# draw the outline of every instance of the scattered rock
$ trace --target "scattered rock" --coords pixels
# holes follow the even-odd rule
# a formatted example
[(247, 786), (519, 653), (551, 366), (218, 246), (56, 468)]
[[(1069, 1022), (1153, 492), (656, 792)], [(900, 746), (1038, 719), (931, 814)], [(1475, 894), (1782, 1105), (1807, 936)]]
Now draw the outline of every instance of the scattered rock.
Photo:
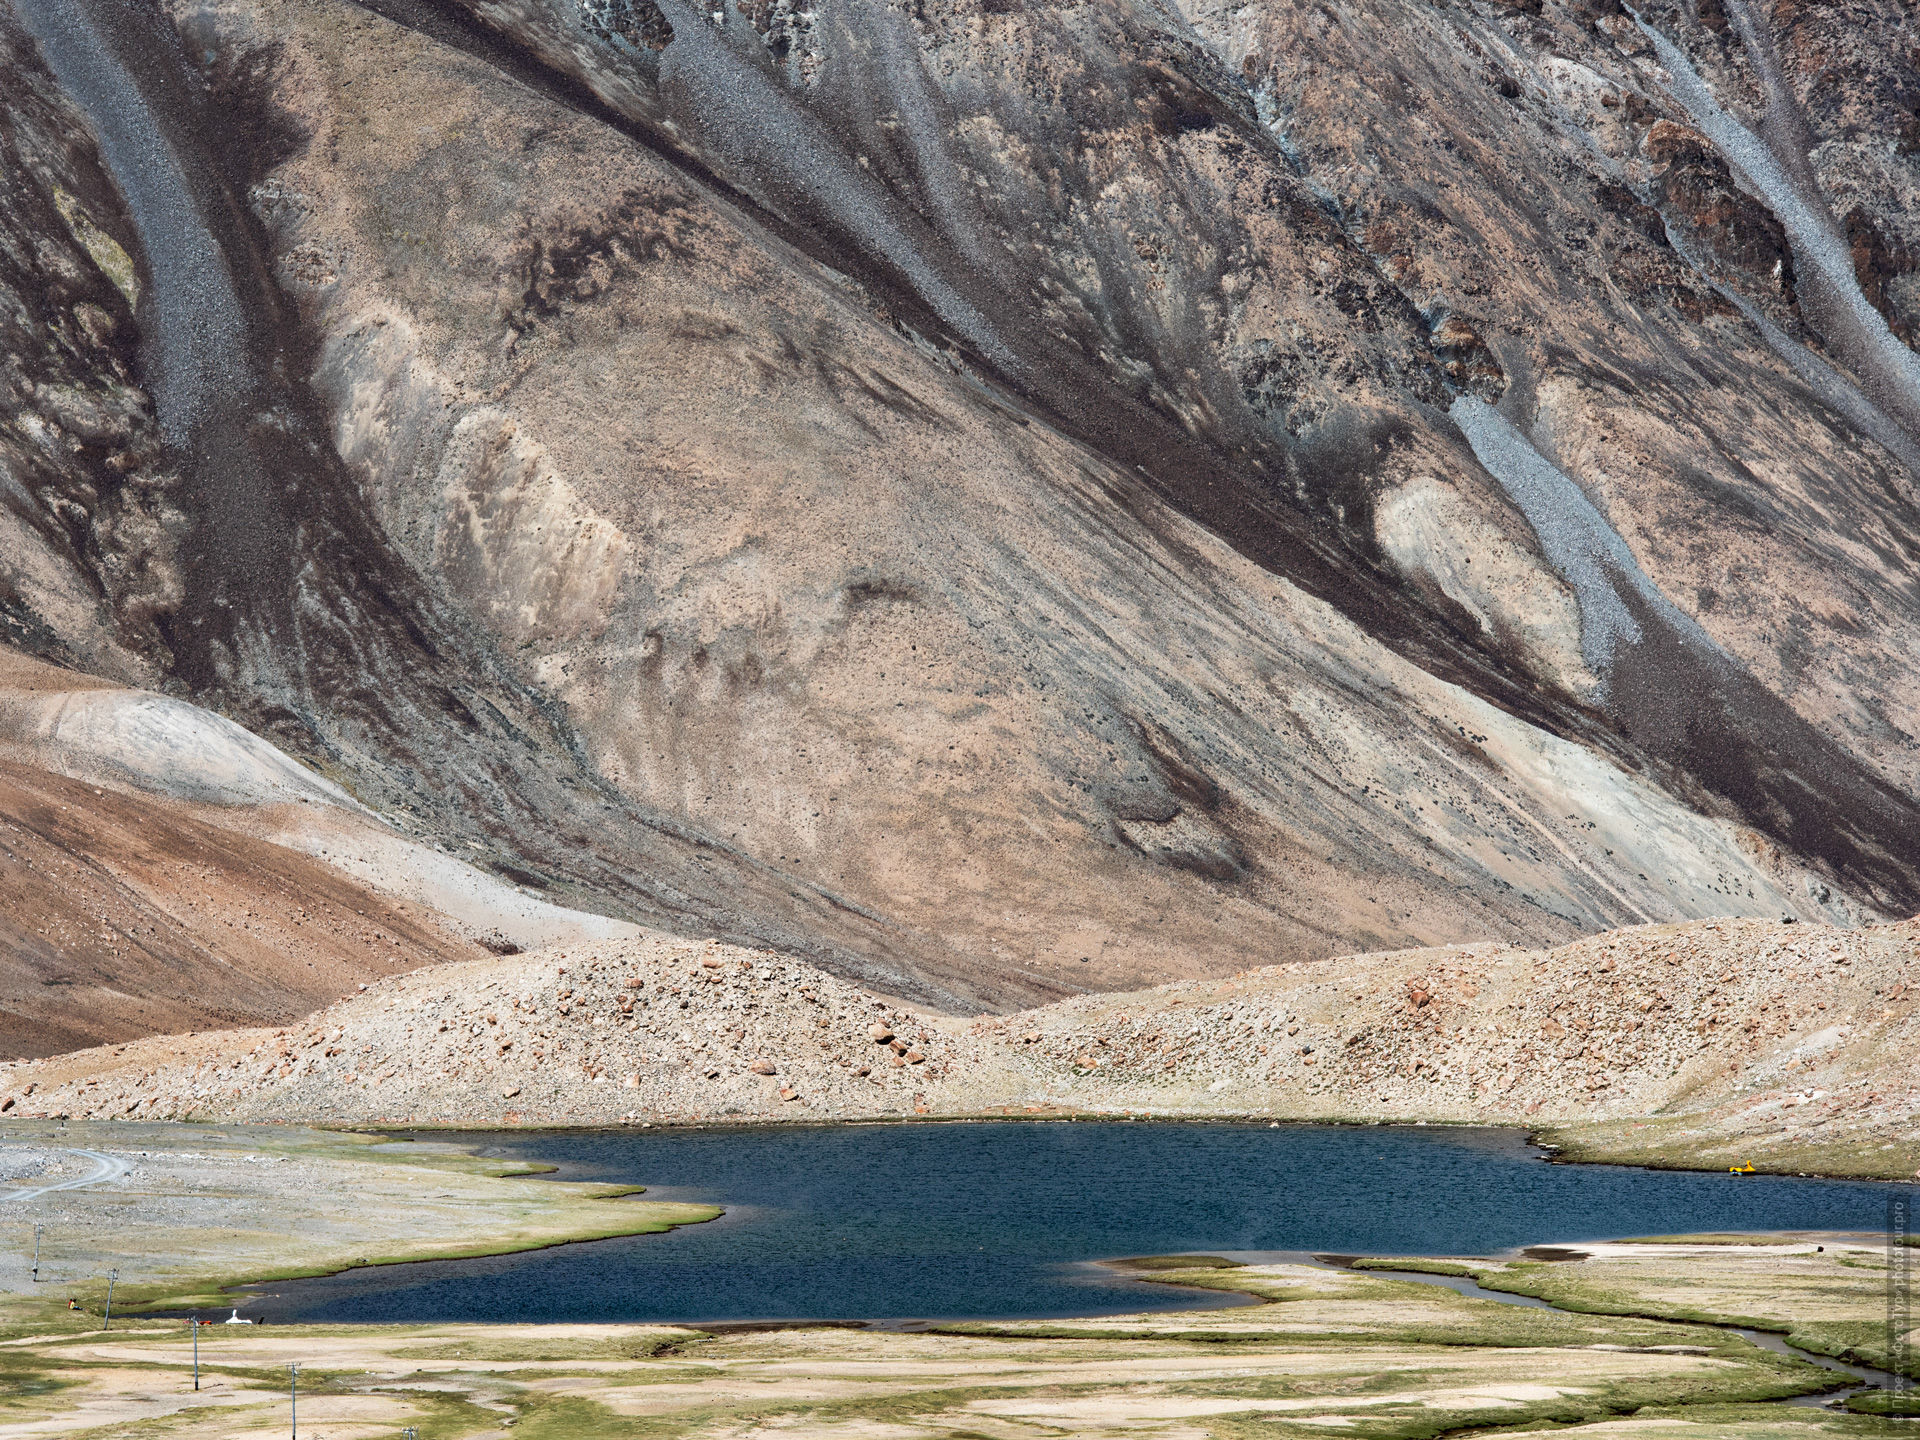
[[(0, 1067), (0, 1101), (9, 1116), (141, 1116), (306, 1123), (493, 1123), (507, 1097), (524, 1125), (764, 1118), (804, 1093), (809, 1116), (1017, 1113), (1061, 1104), (1113, 1112), (1546, 1123), (1684, 1115), (1693, 1150), (1715, 1135), (1801, 1138), (1873, 1154), (1883, 1174), (1906, 1176), (1919, 1158), (1911, 1136), (1920, 1113), (1920, 920), (1847, 930), (1759, 921), (1696, 922), (1612, 931), (1544, 954), (1491, 944), (1276, 966), (1122, 995), (1087, 995), (1014, 1016), (960, 1022), (905, 1016), (887, 1025), (886, 1066), (874, 1061), (874, 997), (796, 960), (756, 951), (751, 969), (724, 946), (712, 982), (689, 987), (686, 943), (649, 939), (476, 961), (396, 977), (291, 1029), (164, 1037)], [(554, 998), (562, 960), (568, 970), (571, 1015)], [(629, 1018), (595, 1028), (625, 1000)], [(781, 1074), (777, 1091), (754, 1079)]]

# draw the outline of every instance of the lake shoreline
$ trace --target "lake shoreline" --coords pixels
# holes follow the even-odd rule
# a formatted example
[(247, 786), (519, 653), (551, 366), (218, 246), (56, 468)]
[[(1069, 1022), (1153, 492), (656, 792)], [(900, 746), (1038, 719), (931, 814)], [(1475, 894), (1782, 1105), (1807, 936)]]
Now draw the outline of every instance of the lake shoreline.
[(314, 1128), (349, 1134), (404, 1136), (490, 1135), (520, 1137), (554, 1134), (724, 1131), (733, 1132), (769, 1129), (965, 1125), (1016, 1123), (1158, 1124), (1346, 1128), (1362, 1130), (1399, 1127), (1465, 1130), (1496, 1130), (1523, 1136), (1544, 1163), (1572, 1166), (1618, 1167), (1703, 1174), (1733, 1173), (1876, 1183), (1906, 1183), (1916, 1178), (1901, 1168), (1796, 1169), (1796, 1160), (1759, 1154), (1751, 1171), (1712, 1163), (1691, 1163), (1658, 1149), (1616, 1152), (1594, 1138), (1585, 1128), (1565, 1125), (1537, 1126), (1485, 1119), (1406, 1117), (1277, 1117), (1267, 1112), (1217, 1112), (1066, 1110), (1045, 1113), (1030, 1108), (1019, 1114), (988, 1112), (911, 1116), (806, 1117), (784, 1120), (764, 1115), (570, 1125), (319, 1125)]
[(11, 1403), (12, 1420), (57, 1431), (83, 1407), (91, 1423), (128, 1430), (161, 1418), (190, 1439), (275, 1429), (287, 1422), (287, 1356), (301, 1357), (300, 1421), (328, 1434), (343, 1425), (389, 1432), (409, 1425), (452, 1440), (481, 1440), (524, 1422), (529, 1434), (623, 1434), (638, 1414), (662, 1437), (750, 1431), (774, 1415), (805, 1433), (883, 1419), (907, 1440), (1037, 1426), (1065, 1435), (1188, 1434), (1286, 1439), (1340, 1429), (1421, 1440), (1576, 1427), (1600, 1440), (1803, 1440), (1904, 1433), (1864, 1414), (1877, 1398), (1854, 1396), (1853, 1415), (1822, 1407), (1853, 1378), (1765, 1347), (1708, 1319), (1594, 1313), (1580, 1299), (1630, 1286), (1638, 1302), (1677, 1288), (1723, 1310), (1800, 1304), (1817, 1292), (1841, 1329), (1872, 1313), (1879, 1297), (1869, 1273), (1846, 1266), (1867, 1251), (1830, 1256), (1785, 1236), (1766, 1247), (1670, 1246), (1647, 1259), (1628, 1245), (1550, 1269), (1556, 1304), (1526, 1308), (1398, 1277), (1289, 1262), (1159, 1272), (1172, 1285), (1232, 1289), (1253, 1302), (1228, 1308), (923, 1326), (448, 1323), (210, 1327), (193, 1347), (179, 1325), (142, 1321), (103, 1336), (69, 1324), (17, 1338), (8, 1351), (14, 1377), (28, 1381)]
[(389, 978), (294, 1027), (150, 1038), (34, 1062), (0, 1063), (0, 1114), (452, 1132), (1057, 1118), (1356, 1124), (1492, 1125), (1523, 1128), (1581, 1161), (1895, 1180), (1920, 1173), (1920, 989), (1912, 984), (1920, 921), (1843, 930), (1729, 919), (1614, 930), (1545, 953), (1486, 943), (1271, 966), (1120, 994), (1087, 994), (1014, 1015), (965, 1018), (914, 1012), (787, 955), (657, 940), (584, 945), (432, 967)]
[[(0, 1254), (0, 1328), (16, 1371), (58, 1387), (15, 1397), (53, 1417), (75, 1403), (132, 1421), (206, 1403), (205, 1422), (232, 1428), (235, 1405), (270, 1420), (290, 1348), (310, 1367), (315, 1427), (370, 1414), (466, 1440), (497, 1426), (502, 1402), (531, 1421), (564, 1381), (569, 1433), (611, 1433), (635, 1396), (706, 1425), (741, 1371), (767, 1378), (748, 1398), (762, 1415), (788, 1369), (873, 1383), (878, 1414), (898, 1387), (951, 1414), (929, 1436), (966, 1428), (981, 1395), (1037, 1422), (1077, 1430), (1057, 1396), (1066, 1365), (1074, 1404), (1153, 1426), (1165, 1405), (1198, 1406), (1232, 1437), (1240, 1416), (1280, 1440), (1279, 1420), (1364, 1422), (1382, 1393), (1434, 1421), (1432, 1436), (1636, 1416), (1635, 1440), (1684, 1440), (1814, 1439), (1818, 1399), (1856, 1379), (1727, 1328), (1745, 1325), (1852, 1364), (1874, 1364), (1882, 1241), (1862, 1230), (1886, 1187), (1543, 1164), (1513, 1128), (1078, 1123), (1039, 1125), (683, 1129), (420, 1136), (161, 1124), (0, 1127), (0, 1173), (43, 1193), (10, 1219), (46, 1222), (48, 1284), (28, 1286), (19, 1246)], [(179, 1320), (126, 1308), (325, 1260), (344, 1266), (319, 1279), (271, 1282), (274, 1297), (215, 1293), (199, 1313), (216, 1321), (233, 1308), (268, 1323), (201, 1330), (206, 1400), (182, 1401), (191, 1351)], [(557, 1313), (551, 1304), (636, 1270), (658, 1272), (687, 1303), (676, 1316), (606, 1314), (632, 1302), (609, 1290), (598, 1313)], [(41, 1188), (94, 1173), (76, 1165), (33, 1173), (21, 1139), (118, 1157), (130, 1170), (63, 1192)], [(1751, 1219), (1742, 1233), (1593, 1241), (1610, 1214), (1622, 1225)], [(1455, 1271), (1504, 1298), (1458, 1294), (1383, 1267)], [(587, 1241), (589, 1228), (630, 1206), (658, 1232)], [(944, 1307), (976, 1285), (1031, 1300), (1003, 1311)], [(870, 1273), (884, 1307), (819, 1288), (847, 1271)], [(1402, 1245), (1436, 1205), (1454, 1244)], [(832, 1421), (842, 1403), (794, 1392), (779, 1408)], [(713, 1294), (747, 1302), (694, 1322), (697, 1275)], [(454, 1235), (471, 1250), (464, 1261), (401, 1258)], [(457, 1302), (464, 1284), (483, 1319), (423, 1312), (434, 1295)], [(1396, 1376), (1388, 1390), (1326, 1388), (1316, 1376)], [(1300, 1217), (1308, 1243), (1356, 1241), (1336, 1250), (1272, 1249)], [(102, 1335), (100, 1276), (118, 1270), (113, 1331)], [(1781, 1234), (1783, 1216), (1818, 1224), (1848, 1214), (1854, 1229)], [(1223, 1250), (1127, 1245), (1185, 1236), (1232, 1240)], [(966, 1257), (992, 1236), (1013, 1237), (1005, 1259)], [(922, 1289), (931, 1269), (965, 1272), (945, 1291)], [(1071, 1256), (1075, 1243), (1088, 1258), (1029, 1266), (1020, 1254)], [(1171, 1399), (1154, 1369), (1169, 1366), (1186, 1378)], [(814, 1297), (805, 1314), (779, 1313), (790, 1295)], [(1540, 1356), (1552, 1355), (1554, 1384), (1540, 1384)], [(350, 1314), (370, 1295), (387, 1313)]]
[[(1098, 1265), (1128, 1281), (1150, 1278), (1119, 1262), (1149, 1254), (1351, 1253), (1503, 1256), (1537, 1244), (1575, 1245), (1656, 1231), (1854, 1229), (1877, 1223), (1884, 1184), (1551, 1163), (1518, 1127), (1284, 1125), (1273, 1121), (1131, 1122), (1081, 1115), (1031, 1123), (1000, 1118), (926, 1126), (836, 1124), (431, 1132), (431, 1142), (556, 1166), (562, 1181), (647, 1180), (652, 1197), (720, 1205), (730, 1212), (716, 1225), (678, 1234), (666, 1250), (609, 1254), (607, 1266), (632, 1268), (634, 1290), (577, 1264), (425, 1266), (406, 1276), (367, 1276), (276, 1289), (272, 1309), (285, 1319), (472, 1320), (509, 1288), (531, 1317), (659, 1323), (962, 1320), (1159, 1308), (1137, 1296), (1071, 1295), (1045, 1276), (1050, 1268)], [(823, 1257), (835, 1253), (844, 1216), (862, 1268), (921, 1274), (951, 1268), (980, 1245), (1007, 1258), (960, 1265), (972, 1278), (905, 1297), (847, 1281)], [(1079, 1197), (1124, 1195), (1130, 1208), (1063, 1222)], [(765, 1295), (763, 1302), (713, 1306), (698, 1288)], [(887, 1175), (913, 1176), (910, 1205)], [(1543, 1228), (1518, 1197), (1559, 1218)], [(1042, 1173), (1009, 1193), (1005, 1176)], [(396, 1131), (388, 1143), (409, 1143), (414, 1132)], [(550, 1291), (586, 1297), (560, 1304)]]

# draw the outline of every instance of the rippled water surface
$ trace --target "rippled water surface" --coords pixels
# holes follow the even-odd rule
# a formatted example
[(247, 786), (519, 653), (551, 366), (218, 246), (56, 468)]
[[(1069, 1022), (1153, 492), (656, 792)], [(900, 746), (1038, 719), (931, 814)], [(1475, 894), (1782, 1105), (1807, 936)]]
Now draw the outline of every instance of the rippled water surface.
[(500, 1259), (385, 1267), (272, 1288), (242, 1313), (309, 1321), (899, 1319), (1085, 1314), (1218, 1303), (1205, 1296), (1129, 1280), (1085, 1262), (1137, 1254), (1302, 1251), (1387, 1254), (1481, 1254), (1522, 1245), (1689, 1231), (1880, 1228), (1892, 1185), (1546, 1164), (1517, 1132), (1447, 1128), (1011, 1122), (676, 1131), (556, 1132), (475, 1138), (482, 1152), (557, 1163), (561, 1178), (642, 1182), (652, 1198), (709, 1201), (728, 1207), (720, 1220), (663, 1234), (569, 1246)]

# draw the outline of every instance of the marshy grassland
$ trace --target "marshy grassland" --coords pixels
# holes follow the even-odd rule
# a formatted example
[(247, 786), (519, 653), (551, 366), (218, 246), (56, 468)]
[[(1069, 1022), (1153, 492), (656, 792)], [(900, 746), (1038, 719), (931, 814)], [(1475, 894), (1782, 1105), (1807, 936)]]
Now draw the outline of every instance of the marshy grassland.
[(1581, 1246), (1585, 1259), (1572, 1264), (1520, 1259), (1493, 1263), (1376, 1259), (1358, 1261), (1358, 1268), (1420, 1269), (1468, 1276), (1485, 1289), (1541, 1298), (1560, 1309), (1588, 1314), (1630, 1315), (1751, 1328), (1778, 1333), (1799, 1349), (1882, 1370), (1889, 1365), (1885, 1304), (1886, 1252), (1883, 1240), (1869, 1237), (1822, 1234), (1810, 1236), (1705, 1235), (1648, 1237), (1638, 1241)]
[[(1207, 1311), (882, 1330), (836, 1327), (597, 1325), (214, 1326), (200, 1330), (201, 1389), (193, 1390), (190, 1334), (182, 1321), (131, 1313), (102, 1332), (96, 1275), (120, 1269), (116, 1305), (216, 1304), (221, 1282), (436, 1254), (486, 1253), (698, 1221), (711, 1210), (654, 1204), (613, 1187), (533, 1182), (447, 1144), (403, 1144), (313, 1131), (122, 1125), (53, 1136), (7, 1131), (0, 1155), (19, 1169), (30, 1147), (105, 1148), (136, 1163), (123, 1182), (49, 1193), (11, 1213), (0, 1320), (0, 1440), (214, 1440), (288, 1433), (287, 1365), (300, 1363), (300, 1433), (312, 1440), (378, 1440), (415, 1426), (422, 1440), (1267, 1440), (1328, 1434), (1388, 1440), (1571, 1427), (1584, 1436), (1684, 1440), (1907, 1434), (1900, 1422), (1778, 1402), (1831, 1390), (1845, 1378), (1759, 1347), (1707, 1319), (1793, 1330), (1798, 1344), (1874, 1360), (1884, 1263), (1868, 1237), (1707, 1237), (1588, 1247), (1584, 1259), (1378, 1261), (1472, 1275), (1484, 1285), (1547, 1297), (1565, 1309), (1524, 1308), (1357, 1268), (1301, 1263), (1238, 1265), (1205, 1255), (1122, 1263), (1159, 1282), (1229, 1291), (1240, 1303)], [(36, 1216), (48, 1222), (50, 1281), (32, 1286), (18, 1240)]]
[[(230, 1304), (222, 1288), (249, 1281), (319, 1275), (367, 1265), (503, 1254), (558, 1244), (661, 1231), (718, 1215), (713, 1207), (648, 1201), (635, 1186), (540, 1180), (552, 1167), (476, 1156), (456, 1144), (290, 1127), (20, 1122), (0, 1128), (0, 1160), (16, 1186), (34, 1189), (85, 1179), (89, 1153), (108, 1152), (131, 1169), (114, 1183), (51, 1190), (30, 1201), (0, 1206), (0, 1334), (15, 1333), (74, 1299), (97, 1316), (104, 1301), (107, 1274), (116, 1269), (115, 1308), (118, 1313)], [(45, 1225), (40, 1285), (30, 1279), (32, 1227)]]

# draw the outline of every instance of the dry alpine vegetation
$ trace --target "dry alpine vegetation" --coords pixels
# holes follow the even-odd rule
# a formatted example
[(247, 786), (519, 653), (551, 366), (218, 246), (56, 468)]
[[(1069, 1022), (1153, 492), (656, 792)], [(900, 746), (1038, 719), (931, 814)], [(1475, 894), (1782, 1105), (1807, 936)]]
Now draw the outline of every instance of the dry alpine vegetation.
[(879, 1333), (830, 1328), (724, 1333), (642, 1326), (435, 1326), (219, 1330), (202, 1346), (203, 1390), (190, 1391), (188, 1346), (179, 1325), (138, 1325), (120, 1334), (39, 1335), (9, 1351), (7, 1369), (44, 1392), (11, 1405), (0, 1434), (19, 1440), (79, 1432), (203, 1437), (284, 1434), (286, 1362), (301, 1361), (300, 1423), (327, 1440), (391, 1434), (407, 1424), (446, 1440), (530, 1435), (545, 1440), (761, 1435), (932, 1440), (957, 1433), (1006, 1439), (1138, 1435), (1159, 1437), (1428, 1436), (1548, 1420), (1577, 1425), (1582, 1436), (1706, 1440), (1898, 1433), (1894, 1425), (1759, 1402), (1817, 1389), (1827, 1374), (1695, 1327), (1524, 1312), (1416, 1285), (1275, 1265), (1246, 1277), (1276, 1297), (1257, 1312), (1234, 1311), (1244, 1331), (1231, 1343), (1153, 1316), (1150, 1337)]
[[(1710, 1322), (1731, 1320), (1794, 1333), (1798, 1344), (1871, 1362), (1882, 1288), (1881, 1255), (1860, 1237), (1818, 1235), (1600, 1245), (1564, 1264), (1526, 1258), (1407, 1262), (1476, 1276), (1485, 1287), (1550, 1296), (1559, 1309), (1520, 1308), (1382, 1274), (1315, 1263), (1242, 1265), (1202, 1255), (1127, 1263), (1145, 1278), (1234, 1292), (1230, 1308), (1085, 1320), (949, 1325), (911, 1334), (860, 1329), (608, 1325), (220, 1326), (201, 1333), (202, 1389), (191, 1389), (191, 1350), (179, 1323), (133, 1317), (99, 1332), (100, 1271), (120, 1266), (122, 1305), (211, 1304), (210, 1279), (235, 1265), (295, 1274), (353, 1263), (356, 1250), (390, 1260), (443, 1252), (456, 1232), (470, 1247), (506, 1249), (567, 1233), (631, 1233), (700, 1217), (695, 1208), (593, 1197), (596, 1188), (504, 1179), (451, 1145), (386, 1143), (289, 1129), (73, 1124), (54, 1144), (106, 1146), (133, 1169), (124, 1184), (60, 1193), (51, 1286), (31, 1287), (17, 1254), (0, 1266), (6, 1337), (0, 1348), (0, 1438), (75, 1436), (257, 1437), (285, 1433), (285, 1364), (301, 1362), (300, 1425), (324, 1440), (387, 1436), (410, 1424), (432, 1440), (723, 1440), (776, 1434), (815, 1440), (1113, 1440), (1271, 1440), (1336, 1433), (1386, 1440), (1568, 1425), (1593, 1439), (1720, 1440), (1898, 1433), (1888, 1421), (1778, 1403), (1836, 1390), (1846, 1378), (1761, 1348)], [(16, 1178), (55, 1131), (0, 1144), (0, 1160)]]
[(1904, 1178), (1920, 1168), (1920, 1096), (1913, 1000), (1920, 920), (1850, 929), (1754, 921), (1712, 921), (1617, 930), (1544, 953), (1493, 944), (1352, 957), (1123, 994), (1085, 996), (1012, 1016), (966, 1020), (911, 1011), (783, 955), (653, 936), (431, 967), (379, 981), (300, 1026), (156, 1038), (0, 1067), (0, 1110), (17, 1116), (456, 1126), (648, 1123), (971, 1115), (1028, 1111), (1529, 1124), (1584, 1157)]

